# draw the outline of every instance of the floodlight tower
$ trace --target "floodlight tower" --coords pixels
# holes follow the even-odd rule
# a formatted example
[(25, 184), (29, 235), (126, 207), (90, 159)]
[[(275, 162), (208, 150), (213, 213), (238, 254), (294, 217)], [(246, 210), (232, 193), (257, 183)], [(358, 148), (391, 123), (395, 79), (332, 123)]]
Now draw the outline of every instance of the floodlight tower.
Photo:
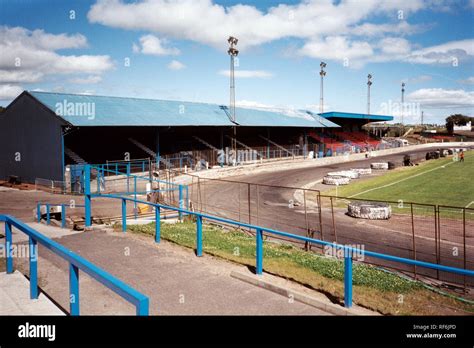
[[(230, 98), (229, 109), (230, 113), (231, 121), (235, 123), (236, 122), (235, 105), (235, 65), (234, 63), (235, 59), (238, 55), (239, 51), (234, 47), (238, 44), (238, 39), (230, 35), (228, 39), (229, 46), (228, 53), (230, 57)], [(233, 130), (234, 136), (232, 142), (232, 149), (236, 152), (236, 127), (234, 124)]]
[(402, 82), (401, 87), (401, 122), (402, 136), (404, 133), (404, 100), (405, 84), (406, 83)]
[(325, 74), (326, 76), (326, 71), (324, 71), (324, 68), (328, 65), (324, 62), (321, 62), (320, 65), (320, 69), (321, 67), (320, 74), (319, 72), (321, 78), (320, 83), (320, 113), (322, 114), (324, 111), (324, 106), (323, 87), (323, 81)]
[[(367, 77), (368, 79), (367, 85), (368, 89), (367, 94), (367, 123), (369, 123), (370, 107), (370, 90), (372, 83), (371, 78), (372, 80), (372, 75), (369, 73)], [(367, 140), (368, 138), (370, 129), (368, 125), (367, 126)]]

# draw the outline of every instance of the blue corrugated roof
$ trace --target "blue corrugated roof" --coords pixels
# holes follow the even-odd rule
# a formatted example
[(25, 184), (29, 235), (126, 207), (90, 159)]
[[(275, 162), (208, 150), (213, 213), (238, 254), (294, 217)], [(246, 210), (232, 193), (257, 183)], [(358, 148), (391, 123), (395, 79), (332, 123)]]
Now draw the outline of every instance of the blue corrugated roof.
[[(190, 102), (133, 98), (42, 92), (28, 92), (35, 98), (59, 116), (75, 126), (231, 126), (235, 124), (230, 121), (227, 107), (213, 104)], [(311, 116), (312, 114), (304, 112), (295, 112), (291, 113), (254, 109), (236, 108), (236, 121), (239, 126), (302, 127), (340, 127), (328, 120), (322, 121), (320, 117)], [(84, 106), (84, 109), (72, 110), (77, 106)]]
[(343, 118), (358, 119), (372, 121), (389, 121), (393, 120), (393, 116), (383, 115), (372, 115), (356, 113), (338, 112), (327, 112), (320, 114), (322, 117), (327, 118)]
[[(233, 125), (223, 111), (216, 105), (200, 103), (117, 97), (39, 92), (28, 92), (39, 101), (68, 122), (76, 126), (187, 126), (191, 125), (208, 126), (228, 126)], [(85, 112), (81, 114), (75, 111), (67, 112), (68, 105), (74, 106), (83, 105), (93, 112)], [(62, 106), (63, 111), (59, 110)]]

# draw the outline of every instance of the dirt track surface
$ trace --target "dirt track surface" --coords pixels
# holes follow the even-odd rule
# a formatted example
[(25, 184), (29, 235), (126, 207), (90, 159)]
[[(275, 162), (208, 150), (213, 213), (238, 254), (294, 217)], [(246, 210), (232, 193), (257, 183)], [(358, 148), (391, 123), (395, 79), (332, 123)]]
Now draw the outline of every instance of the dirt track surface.
[[(334, 226), (329, 199), (322, 201), (321, 217), (309, 194), (305, 220), (305, 208), (301, 205), (289, 208), (289, 200), (295, 200), (295, 189), (287, 189), (258, 186), (244, 184), (201, 180), (200, 199), (197, 184), (192, 185), (189, 189), (190, 198), (198, 211), (201, 207), (200, 200), (205, 203), (201, 208), (212, 214), (305, 236), (308, 230), (314, 231), (314, 238), (346, 244), (355, 244), (367, 250), (436, 263), (436, 248), (439, 247), (438, 260), (440, 264), (464, 268), (464, 249), (462, 225), (459, 221), (444, 219), (440, 220), (441, 242), (437, 247), (434, 218), (415, 217), (415, 239), (413, 233), (411, 218), (407, 215), (393, 215), (391, 219), (386, 221), (372, 221), (352, 218), (346, 215), (344, 208), (335, 209)], [(279, 186), (302, 187), (321, 179), (327, 172), (345, 169), (369, 167), (371, 162), (388, 161), (401, 165), (404, 153), (383, 156), (352, 162), (319, 167), (302, 168), (231, 177), (227, 180)], [(0, 214), (10, 214), (26, 221), (34, 221), (34, 210), (37, 202), (60, 203), (68, 203), (72, 199), (78, 204), (83, 204), (83, 196), (55, 195), (39, 191), (23, 191), (0, 188)], [(121, 211), (119, 200), (93, 198), (93, 216), (119, 216)], [(469, 220), (466, 226), (466, 265), (468, 269), (474, 269), (474, 220)], [(416, 269), (417, 273), (442, 280), (463, 284), (464, 277), (425, 269)], [(370, 262), (399, 269), (409, 274), (414, 274), (414, 267), (371, 259)], [(427, 149), (415, 151), (407, 150), (413, 161), (424, 159)], [(83, 207), (68, 213), (83, 216)], [(132, 204), (127, 204), (128, 213), (132, 212)], [(453, 256), (453, 248), (457, 248), (457, 255)], [(468, 278), (468, 283), (472, 284), (473, 280)], [(248, 203), (250, 194), (250, 207)]]
[[(324, 199), (321, 204), (322, 212), (320, 218), (316, 203), (311, 201), (311, 193), (307, 193), (307, 219), (303, 204), (289, 208), (291, 200), (295, 201), (295, 189), (259, 186), (253, 185), (224, 182), (212, 180), (200, 180), (200, 193), (203, 204), (202, 209), (213, 214), (305, 236), (308, 229), (314, 230), (314, 238), (346, 244), (356, 244), (367, 250), (430, 262), (437, 263), (436, 251), (439, 247), (438, 260), (440, 264), (464, 268), (464, 247), (462, 221), (440, 218), (441, 243), (438, 247), (435, 236), (436, 231), (434, 213), (425, 217), (415, 216), (413, 229), (410, 215), (394, 214), (390, 220), (373, 220), (355, 219), (346, 215), (346, 209), (335, 207), (334, 226), (331, 211), (330, 199)], [(313, 187), (319, 190), (327, 185), (311, 185), (324, 177), (327, 172), (336, 171), (353, 168), (369, 168), (371, 162), (386, 161), (394, 162), (397, 166), (401, 166), (404, 154), (409, 154), (414, 163), (424, 160), (427, 150), (423, 149), (351, 162), (319, 167), (293, 169), (230, 177), (225, 180), (255, 184), (294, 187)], [(466, 265), (468, 269), (474, 269), (474, 222), (471, 220), (466, 222)], [(461, 284), (465, 281), (463, 277), (433, 270), (417, 268), (417, 274)], [(415, 267), (375, 259), (367, 259), (372, 263), (393, 267), (413, 276)], [(199, 192), (196, 182), (190, 189), (191, 201), (199, 202)], [(467, 279), (468, 284), (474, 284), (473, 279)], [(452, 254), (455, 247), (458, 255)], [(196, 204), (197, 210), (201, 208), (200, 204)]]

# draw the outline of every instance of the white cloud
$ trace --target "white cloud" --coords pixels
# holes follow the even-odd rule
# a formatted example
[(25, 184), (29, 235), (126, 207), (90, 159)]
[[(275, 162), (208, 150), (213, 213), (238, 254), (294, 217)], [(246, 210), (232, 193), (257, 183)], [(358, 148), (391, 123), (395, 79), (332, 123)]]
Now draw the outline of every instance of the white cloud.
[(12, 85), (6, 84), (8, 85), (0, 85), (0, 100), (8, 100), (16, 98), (17, 96), (23, 92), (22, 88), (18, 86)]
[(84, 78), (75, 78), (70, 80), (71, 83), (80, 84), (95, 84), (101, 82), (102, 80), (101, 76), (93, 75), (91, 75)]
[(0, 83), (31, 83), (38, 82), (43, 76), (42, 72), (28, 71), (14, 71), (0, 70)]
[(460, 83), (467, 84), (474, 84), (474, 76), (472, 76), (465, 79), (457, 81)]
[(173, 60), (167, 65), (168, 69), (173, 70), (181, 70), (187, 67), (182, 63), (176, 60)]
[(3, 84), (3, 91), (10, 91), (21, 88), (10, 84), (39, 82), (48, 75), (59, 74), (75, 74), (86, 73), (98, 75), (114, 67), (111, 58), (105, 55), (61, 55), (55, 51), (63, 49), (74, 49), (87, 47), (87, 39), (81, 34), (68, 35), (64, 34), (53, 34), (47, 33), (42, 30), (30, 30), (20, 27), (14, 27), (0, 26), (0, 69), (0, 84)]
[(411, 45), (409, 41), (403, 38), (392, 37), (388, 37), (380, 40), (378, 44), (382, 53), (388, 55), (405, 55), (411, 52)]
[(454, 60), (463, 61), (474, 58), (474, 39), (467, 39), (465, 40), (451, 41), (438, 45), (416, 50), (409, 55), (406, 59), (409, 62), (423, 64), (452, 64)]
[(132, 48), (135, 53), (141, 53), (149, 55), (163, 56), (170, 55), (180, 55), (180, 50), (176, 48), (169, 47), (165, 47), (169, 42), (165, 39), (161, 39), (153, 35), (149, 34), (140, 37), (139, 41), (139, 45), (133, 44)]
[[(234, 75), (237, 78), (270, 78), (274, 75), (270, 72), (261, 70), (235, 70)], [(218, 72), (220, 73), (218, 74), (225, 76), (230, 77), (230, 71), (228, 70), (222, 70)]]
[(420, 103), (422, 107), (431, 108), (447, 109), (454, 108), (470, 108), (474, 107), (474, 92), (462, 90), (463, 89), (453, 90), (448, 90), (440, 88), (428, 88), (426, 89), (420, 89), (410, 93), (407, 97), (407, 101), (411, 102)]
[[(118, 0), (99, 0), (91, 8), (87, 15), (90, 22), (117, 28), (132, 30), (146, 30), (162, 34), (168, 37), (189, 40), (210, 45), (221, 49), (225, 48), (227, 36), (233, 35), (240, 38), (239, 45), (241, 49), (270, 42), (279, 39), (292, 37), (308, 39), (324, 35), (335, 35), (347, 33), (370, 15), (392, 15), (401, 9), (406, 14), (422, 9), (426, 5), (423, 0), (413, 0), (409, 1), (395, 0), (381, 2), (374, 0), (334, 2), (330, 0), (306, 0), (294, 5), (280, 4), (265, 11), (260, 10), (253, 6), (240, 4), (225, 7), (208, 0), (182, 0), (178, 1), (160, 0), (145, 0), (131, 3)], [(398, 33), (414, 31), (409, 24), (399, 23), (397, 19), (397, 23), (392, 26), (383, 25), (380, 31)], [(373, 24), (369, 27), (358, 28), (360, 33), (366, 31), (377, 32), (377, 24)]]
[(303, 46), (299, 52), (299, 54), (315, 58), (343, 61), (345, 60), (354, 61), (361, 59), (366, 59), (371, 57), (374, 55), (374, 51), (372, 47), (368, 42), (360, 41), (350, 41), (347, 37), (341, 36), (331, 36), (319, 41), (310, 41)]

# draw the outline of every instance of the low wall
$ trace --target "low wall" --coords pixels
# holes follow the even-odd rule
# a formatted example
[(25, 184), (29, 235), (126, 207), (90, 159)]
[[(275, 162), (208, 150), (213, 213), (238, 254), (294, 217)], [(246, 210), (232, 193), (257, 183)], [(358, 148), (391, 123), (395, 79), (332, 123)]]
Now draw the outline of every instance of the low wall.
[[(317, 167), (331, 165), (341, 163), (357, 161), (365, 159), (366, 153), (357, 153), (338, 156), (310, 159), (296, 159), (284, 160), (270, 163), (264, 162), (233, 167), (214, 168), (197, 172), (193, 172), (192, 175), (204, 178), (222, 178), (226, 177), (244, 175), (275, 171), (282, 171), (291, 169), (295, 169), (311, 167)], [(442, 143), (432, 143), (406, 146), (375, 151), (370, 152), (371, 158), (400, 153), (425, 149), (449, 148), (466, 147), (474, 147), (474, 142), (446, 142)], [(178, 184), (188, 184), (191, 180), (191, 176), (187, 175), (182, 175), (174, 178), (174, 182)]]

